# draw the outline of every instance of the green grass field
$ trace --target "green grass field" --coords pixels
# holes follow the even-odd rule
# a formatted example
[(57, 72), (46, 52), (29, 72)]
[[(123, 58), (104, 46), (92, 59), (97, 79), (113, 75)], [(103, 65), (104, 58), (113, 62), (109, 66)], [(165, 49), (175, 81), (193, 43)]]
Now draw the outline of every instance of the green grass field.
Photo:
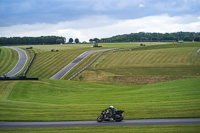
[(95, 120), (100, 113), (102, 109), (106, 108), (110, 105), (114, 105), (116, 108), (125, 110), (125, 119), (133, 119), (156, 118), (175, 118), (200, 117), (200, 92), (199, 88), (200, 84), (200, 78), (196, 78), (192, 79), (187, 79), (147, 85), (127, 85), (111, 84), (93, 83), (59, 80), (22, 81), (1, 81), (0, 96), (0, 120), (16, 121), (48, 121), (71, 120)]
[(0, 56), (0, 76), (1, 76), (7, 73), (13, 69), (17, 63), (18, 61), (18, 57), (19, 59), (17, 51), (14, 50), (9, 48), (1, 47), (0, 48), (1, 49)]
[[(32, 47), (34, 48), (34, 51), (36, 51), (37, 55), (27, 74), (27, 77), (35, 77), (47, 79), (54, 75), (56, 73), (78, 56), (80, 54), (84, 51), (85, 48), (81, 49), (82, 47), (80, 46), (78, 50), (77, 44), (75, 47), (72, 47), (64, 45), (37, 45)], [(51, 52), (51, 49), (58, 50), (60, 51), (58, 52)], [(28, 47), (26, 46), (21, 46), (21, 48)]]
[[(76, 58), (77, 56), (86, 51), (91, 50), (98, 49), (96, 48), (90, 48), (91, 44), (84, 45), (80, 44), (81, 45), (39, 45), (33, 46), (34, 49), (37, 53), (37, 55), (31, 67), (29, 73), (28, 71), (27, 77), (36, 77), (40, 78), (47, 79), (54, 75), (55, 74), (65, 66)], [(50, 49), (59, 50), (59, 52), (49, 52), (52, 50)], [(21, 48), (28, 47), (26, 46), (21, 46)]]
[[(34, 45), (33, 47), (37, 54), (37, 55), (26, 77), (36, 77), (44, 79), (48, 79), (56, 73), (82, 53), (89, 50), (100, 49), (118, 48), (125, 47), (130, 47), (134, 48), (130, 51), (122, 51), (110, 52), (104, 55), (98, 60), (94, 64), (81, 75), (74, 80), (90, 81), (94, 82), (94, 80), (102, 82), (122, 82), (126, 81), (131, 82), (135, 80), (144, 79), (150, 79), (157, 81), (157, 79), (161, 79), (161, 81), (165, 81), (167, 79), (177, 79), (177, 76), (188, 77), (192, 76), (199, 75), (199, 67), (200, 57), (199, 55), (192, 60), (192, 57), (196, 50), (200, 47), (199, 43), (172, 44), (160, 45), (156, 43), (147, 43), (145, 47), (139, 47), (139, 43), (102, 43), (100, 48), (90, 48), (91, 44), (67, 45)], [(94, 53), (82, 62), (62, 79), (68, 79), (74, 74), (86, 65), (96, 57), (99, 53)], [(27, 47), (28, 46), (18, 46), (26, 50), (29, 57), (29, 62), (33, 55), (33, 51), (25, 49)], [(50, 52), (50, 49), (59, 50), (59, 52)], [(133, 76), (142, 76), (138, 79)], [(10, 68), (5, 65), (1, 67)], [(1, 61), (2, 64), (5, 61)], [(22, 74), (25, 69), (21, 72)], [(95, 65), (98, 64), (98, 67)], [(152, 79), (152, 75), (154, 78)], [(148, 83), (153, 81), (147, 82)], [(162, 75), (162, 77), (159, 76)]]
[(55, 74), (65, 66), (78, 56), (81, 52), (62, 51), (61, 51), (59, 52), (48, 52), (38, 53), (29, 71), (28, 72), (27, 77), (33, 77), (44, 78), (48, 79), (49, 78)]
[(89, 68), (76, 78), (76, 80), (80, 81), (88, 81), (97, 82), (95, 81), (104, 82), (109, 82), (142, 83), (153, 83), (162, 81), (166, 81), (174, 79), (184, 78), (198, 76), (200, 75), (200, 57), (199, 53), (196, 57), (193, 57), (194, 53), (200, 48), (200, 43), (192, 43), (180, 44), (176, 44), (158, 45), (143, 47), (139, 48), (137, 47), (131, 50), (111, 52), (105, 54), (100, 58)]
[(185, 133), (199, 133), (200, 129), (200, 126), (198, 125), (169, 125), (167, 126), (127, 126), (103, 127), (81, 127), (63, 128), (30, 128), (12, 129), (0, 129), (0, 133), (27, 133), (25, 132), (33, 133), (37, 132), (38, 133), (76, 133), (103, 133), (101, 132), (108, 133), (128, 133), (132, 132), (137, 133), (161, 133), (159, 132), (166, 133), (178, 133), (176, 132)]
[[(27, 77), (36, 77), (44, 79), (48, 79), (55, 74), (65, 66), (76, 58), (77, 56), (86, 51), (98, 49), (106, 49), (115, 48), (128, 47), (132, 47), (139, 46), (138, 43), (101, 43), (103, 44), (98, 44), (104, 47), (98, 48), (91, 48), (92, 44), (80, 44), (74, 45), (76, 44), (68, 45), (34, 45), (33, 48), (37, 55), (28, 73), (27, 72)], [(66, 79), (70, 77), (80, 69), (85, 66), (78, 65), (80, 66), (79, 67), (68, 74), (64, 79)], [(49, 52), (52, 50), (50, 49), (59, 50), (59, 52)], [(19, 48), (23, 48), (24, 49), (29, 46), (19, 46)], [(152, 45), (150, 43), (146, 45)], [(92, 59), (94, 56), (91, 57), (91, 58)]]

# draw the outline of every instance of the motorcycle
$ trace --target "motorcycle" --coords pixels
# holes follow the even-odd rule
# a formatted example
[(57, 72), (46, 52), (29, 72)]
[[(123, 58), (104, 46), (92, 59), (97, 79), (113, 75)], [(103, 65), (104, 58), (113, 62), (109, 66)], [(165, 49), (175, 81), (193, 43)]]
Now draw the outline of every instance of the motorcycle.
[(104, 110), (100, 113), (102, 114), (97, 118), (97, 122), (109, 121), (113, 121), (113, 120), (117, 122), (119, 122), (123, 120), (124, 118), (125, 117), (121, 114), (124, 112), (123, 110), (115, 111), (116, 112), (112, 114), (114, 115), (109, 116), (111, 115), (106, 111), (108, 110)]

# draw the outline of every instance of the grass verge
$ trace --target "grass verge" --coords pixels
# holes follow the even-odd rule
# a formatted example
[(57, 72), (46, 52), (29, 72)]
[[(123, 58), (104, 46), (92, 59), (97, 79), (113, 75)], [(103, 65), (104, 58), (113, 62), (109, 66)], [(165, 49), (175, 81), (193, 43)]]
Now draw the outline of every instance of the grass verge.
[(100, 133), (104, 132), (105, 133), (132, 133), (130, 132), (139, 133), (161, 133), (159, 132), (166, 133), (189, 133), (199, 133), (200, 129), (200, 126), (198, 125), (166, 125), (164, 126), (126, 126), (104, 127), (80, 127), (62, 128), (30, 128), (12, 129), (0, 129), (0, 132), (5, 133), (27, 133), (25, 132), (32, 133), (36, 133), (34, 132), (41, 133), (63, 133), (92, 133), (90, 132)]
[(177, 118), (200, 117), (200, 87), (200, 78), (193, 78), (195, 79), (174, 80), (176, 81), (164, 82), (155, 84), (143, 85), (131, 85), (109, 84), (91, 83), (60, 80), (51, 80), (29, 81), (1, 81), (0, 96), (0, 121), (45, 121), (80, 120), (95, 120), (102, 110), (113, 104), (117, 109), (124, 110), (125, 119), (133, 119), (156, 118)]

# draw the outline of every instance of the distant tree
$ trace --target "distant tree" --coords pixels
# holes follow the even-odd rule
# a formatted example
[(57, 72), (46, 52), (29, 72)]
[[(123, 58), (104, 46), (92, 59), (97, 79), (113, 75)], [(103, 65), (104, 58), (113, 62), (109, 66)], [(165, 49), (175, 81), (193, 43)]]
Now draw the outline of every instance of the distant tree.
[(69, 43), (72, 43), (73, 41), (73, 39), (71, 37), (69, 40)]
[(158, 38), (154, 37), (152, 39), (153, 43), (154, 42), (158, 41)]
[(191, 41), (193, 40), (189, 37), (186, 37), (182, 40), (185, 41)]
[(148, 38), (146, 37), (142, 37), (141, 39), (142, 43), (144, 40), (144, 42), (148, 41)]
[(65, 37), (51, 36), (42, 36), (40, 37), (10, 37), (8, 38), (4, 37), (0, 37), (0, 45), (11, 45), (16, 44), (14, 45), (18, 44), (22, 45), (33, 44), (49, 44), (64, 43), (65, 41)]
[(79, 39), (77, 37), (75, 40), (75, 43), (79, 43)]
[(94, 38), (93, 41), (98, 42), (100, 40), (98, 38)]
[(90, 39), (89, 42), (92, 42), (93, 40), (94, 39)]
[(200, 41), (200, 37), (196, 37), (195, 36), (194, 41)]
[(56, 44), (60, 44), (64, 42), (63, 41), (60, 37), (59, 39), (56, 39)]

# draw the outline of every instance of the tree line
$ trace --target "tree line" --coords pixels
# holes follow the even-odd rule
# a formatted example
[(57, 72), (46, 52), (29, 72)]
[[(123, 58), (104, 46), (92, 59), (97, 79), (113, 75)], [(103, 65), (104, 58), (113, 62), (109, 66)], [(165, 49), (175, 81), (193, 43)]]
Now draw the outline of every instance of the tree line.
[(53, 36), (43, 36), (39, 37), (0, 37), (0, 45), (21, 45), (36, 44), (64, 44), (66, 40), (66, 38), (65, 37)]
[(100, 39), (96, 38), (88, 40), (91, 42), (94, 41), (102, 43), (117, 42), (172, 42), (177, 41), (175, 42), (182, 41), (200, 41), (200, 32), (183, 32), (165, 33), (154, 33), (144, 32), (140, 32), (138, 33), (134, 33), (128, 34), (118, 35), (108, 38), (104, 38)]

